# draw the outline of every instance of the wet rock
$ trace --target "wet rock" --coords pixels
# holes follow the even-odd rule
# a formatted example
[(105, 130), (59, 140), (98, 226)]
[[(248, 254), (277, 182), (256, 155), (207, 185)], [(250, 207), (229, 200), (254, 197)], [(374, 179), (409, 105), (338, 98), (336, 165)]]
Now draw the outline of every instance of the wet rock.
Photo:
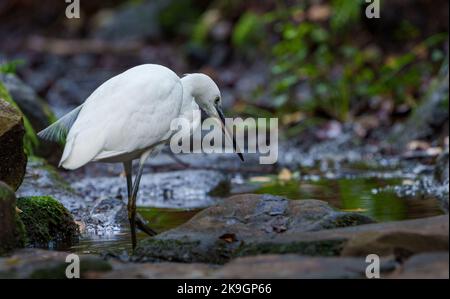
[(24, 128), (20, 112), (4, 100), (0, 98), (0, 145), (1, 143), (0, 152), (0, 180), (5, 182), (15, 190), (20, 186), (24, 177), (27, 159), (23, 149), (23, 144)]
[(22, 247), (25, 245), (25, 241), (26, 237), (24, 228), (23, 224), (17, 215), (16, 208), (16, 200), (15, 195), (8, 185), (0, 181), (0, 250), (0, 255), (1, 255), (15, 248)]
[[(348, 256), (366, 256), (369, 254), (378, 254), (379, 256), (396, 255), (402, 258), (421, 252), (448, 250), (448, 234), (449, 230), (448, 215), (420, 219), (371, 224), (342, 228), (326, 230), (315, 232), (297, 233), (281, 235), (267, 243), (265, 247), (274, 250), (277, 248), (283, 248), (287, 244), (297, 245), (298, 248), (307, 248), (318, 244), (331, 246), (334, 243), (336, 251), (333, 253)], [(257, 244), (250, 244), (242, 250), (248, 255), (264, 247)]]
[[(384, 223), (371, 224), (316, 231), (288, 231), (284, 233), (275, 235), (271, 238), (249, 237), (240, 242), (232, 242), (235, 246), (231, 248), (230, 244), (222, 242), (216, 248), (222, 262), (231, 256), (245, 256), (263, 254), (282, 254), (293, 253), (314, 256), (328, 256), (349, 255), (366, 256), (374, 253), (380, 256), (398, 254), (402, 258), (425, 251), (448, 251), (448, 245), (449, 219), (447, 215), (422, 219)], [(183, 247), (186, 257), (193, 258), (198, 258), (205, 248), (205, 240), (213, 239), (213, 235), (208, 238), (199, 232), (192, 232), (193, 236), (179, 234), (178, 238), (185, 238), (177, 240)], [(357, 239), (366, 238), (370, 235), (380, 235), (382, 232), (388, 240), (394, 235), (414, 235), (414, 238), (410, 237), (407, 239), (401, 238), (397, 241), (393, 240), (390, 244), (384, 242), (384, 247), (370, 247), (374, 243), (365, 244), (368, 246), (352, 246), (358, 243)], [(171, 240), (165, 240), (166, 248), (173, 250), (170, 244)], [(188, 255), (190, 248), (195, 248), (194, 254)], [(175, 230), (169, 231), (166, 235), (174, 235)], [(192, 239), (196, 240), (197, 244), (187, 242)], [(150, 238), (142, 243), (151, 244)], [(156, 237), (153, 242), (163, 242)], [(417, 246), (411, 243), (419, 242)], [(208, 230), (206, 234), (212, 234)], [(162, 239), (166, 239), (163, 233)]]
[(201, 262), (222, 263), (237, 255), (245, 255), (242, 250), (249, 244), (256, 244), (257, 250), (249, 250), (252, 254), (259, 253), (308, 251), (312, 254), (319, 254), (333, 251), (336, 244), (331, 243), (317, 244), (316, 248), (296, 248), (295, 242), (289, 241), (283, 244), (284, 248), (266, 247), (266, 243), (280, 235), (317, 231), (340, 227), (350, 226), (372, 222), (372, 220), (359, 214), (339, 212), (332, 209), (327, 203), (316, 200), (302, 200), (297, 201), (269, 195), (239, 195), (224, 200), (216, 206), (208, 208), (200, 212), (189, 221), (177, 228), (161, 234), (154, 238), (145, 239), (138, 245), (135, 258), (140, 261), (151, 260), (163, 260), (187, 262)]
[(198, 263), (187, 264), (181, 263), (161, 262), (163, 263), (131, 263), (119, 265), (112, 271), (104, 273), (96, 277), (103, 279), (121, 279), (125, 278), (142, 279), (195, 279), (208, 278), (210, 272), (217, 268), (217, 266)]
[[(11, 255), (7, 257), (0, 258), (0, 278), (21, 278), (62, 279), (66, 278), (66, 269), (69, 264), (65, 261), (69, 253), (56, 251), (50, 251), (38, 249), (23, 249), (15, 252)], [(98, 257), (89, 255), (80, 255), (80, 275), (83, 279), (85, 275), (104, 272), (112, 269), (111, 264)]]
[(33, 247), (52, 248), (56, 248), (61, 245), (66, 246), (70, 246), (74, 244), (78, 241), (79, 233), (78, 225), (74, 222), (73, 218), (65, 207), (61, 203), (49, 196), (37, 196), (33, 197), (22, 197), (17, 199), (17, 207), (21, 210), (20, 217), (25, 226), (28, 239), (28, 246)]
[[(299, 278), (343, 279), (366, 278), (365, 274), (367, 263), (364, 257), (314, 257), (289, 254), (282, 255), (263, 255), (237, 258), (222, 266), (199, 263), (190, 264), (169, 262), (153, 263), (124, 263), (113, 259), (107, 261), (91, 255), (80, 255), (80, 270), (81, 278), (112, 278), (116, 279), (143, 278), (190, 279), (206, 278), (213, 279), (250, 279)], [(68, 264), (65, 260), (69, 253), (36, 249), (21, 249), (6, 257), (0, 258), (0, 278), (66, 278), (65, 271)], [(448, 278), (448, 251), (428, 254), (415, 255), (400, 266), (392, 257), (382, 258), (380, 262), (380, 272), (381, 278)]]
[[(343, 258), (333, 257), (314, 257), (287, 254), (283, 255), (263, 255), (238, 258), (225, 265), (210, 275), (212, 278), (229, 279), (278, 279), (287, 278), (310, 279), (345, 279), (366, 278), (365, 273), (367, 265), (365, 258), (353, 258), (347, 257)], [(392, 271), (396, 264), (391, 260), (387, 259), (381, 261), (380, 270), (383, 272)]]
[[(205, 278), (222, 279), (270, 279), (293, 278), (320, 278), (324, 279), (365, 278), (365, 271), (367, 264), (364, 258), (310, 257), (291, 254), (284, 255), (263, 255), (237, 258), (222, 266), (197, 263), (188, 264), (168, 262), (135, 264), (135, 263), (121, 265), (109, 272), (103, 273), (99, 278), (146, 278), (150, 279), (154, 278), (187, 279)], [(395, 262), (391, 259), (381, 259), (381, 273), (388, 273), (395, 269)]]
[(347, 256), (365, 256), (371, 253), (375, 253), (381, 256), (394, 255), (400, 258), (409, 257), (411, 254), (430, 251), (443, 250), (448, 249), (448, 240), (443, 235), (435, 234), (423, 234), (400, 231), (386, 232), (381, 231), (379, 232), (372, 232), (362, 233), (355, 237), (345, 244), (341, 254)]
[(436, 252), (434, 253), (424, 253), (416, 255), (407, 260), (399, 269), (389, 276), (389, 278), (402, 279), (449, 279), (449, 252)]

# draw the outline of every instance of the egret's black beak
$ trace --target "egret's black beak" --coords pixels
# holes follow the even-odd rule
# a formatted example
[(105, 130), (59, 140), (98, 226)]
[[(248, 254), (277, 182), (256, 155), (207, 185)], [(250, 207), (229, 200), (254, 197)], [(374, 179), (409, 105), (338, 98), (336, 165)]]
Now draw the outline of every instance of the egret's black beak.
[(220, 106), (216, 105), (215, 107), (217, 112), (219, 116), (220, 121), (222, 126), (222, 130), (225, 135), (232, 139), (233, 144), (233, 148), (234, 152), (238, 155), (241, 161), (245, 161), (244, 160), (243, 156), (236, 142), (235, 136), (225, 124), (225, 117), (222, 110)]

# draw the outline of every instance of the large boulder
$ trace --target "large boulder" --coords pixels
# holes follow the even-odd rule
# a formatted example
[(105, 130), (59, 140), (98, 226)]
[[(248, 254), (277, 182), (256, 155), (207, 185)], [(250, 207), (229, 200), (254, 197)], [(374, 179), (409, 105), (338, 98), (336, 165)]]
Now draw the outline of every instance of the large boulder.
[[(63, 279), (67, 278), (66, 274), (66, 270), (69, 265), (66, 261), (67, 256), (71, 253), (58, 251), (50, 251), (39, 249), (22, 249), (13, 253), (11, 256), (0, 258), (0, 278), (17, 279), (29, 278), (36, 279)], [(110, 271), (112, 268), (111, 264), (99, 257), (90, 255), (80, 255), (80, 274), (81, 278), (85, 278), (88, 273), (94, 273), (98, 274), (105, 271)]]
[[(216, 206), (208, 208), (199, 213), (186, 223), (175, 229), (163, 233), (154, 238), (145, 239), (138, 245), (134, 259), (141, 261), (150, 260), (163, 260), (187, 262), (198, 262), (223, 263), (239, 253), (248, 244), (264, 244), (281, 235), (318, 231), (341, 227), (372, 223), (371, 219), (360, 214), (336, 211), (323, 201), (315, 200), (290, 200), (280, 197), (269, 195), (253, 195), (249, 194), (235, 196), (224, 200)], [(285, 246), (289, 248), (292, 242), (288, 242)], [(261, 253), (252, 251), (251, 254)], [(296, 251), (293, 245), (292, 251)]]
[[(202, 263), (193, 263), (189, 264), (172, 262), (150, 263), (126, 263), (113, 259), (106, 261), (99, 257), (88, 255), (80, 255), (80, 278), (121, 279), (139, 278), (156, 279), (246, 279), (265, 279), (320, 278), (325, 279), (366, 278), (366, 269), (368, 265), (365, 257), (313, 257), (294, 254), (287, 254), (279, 255), (273, 254), (237, 258), (222, 266)], [(65, 271), (69, 264), (65, 262), (68, 252), (50, 251), (38, 249), (22, 249), (14, 252), (11, 256), (0, 258), (0, 278), (66, 278)], [(435, 252), (437, 253), (419, 254), (414, 256), (402, 263), (398, 263), (393, 257), (380, 258), (380, 278), (448, 278), (448, 252)]]
[(9, 103), (0, 98), (0, 176), (0, 180), (5, 182), (15, 190), (20, 186), (24, 177), (27, 162), (27, 158), (23, 149), (23, 137), (25, 132), (21, 113)]
[(25, 231), (23, 225), (17, 215), (16, 209), (16, 200), (14, 192), (4, 183), (0, 181), (0, 255), (6, 253), (15, 248), (24, 246), (26, 237), (25, 236)]
[(152, 238), (145, 239), (139, 243), (132, 260), (141, 261), (165, 261), (223, 263), (235, 257), (263, 254), (283, 254), (292, 253), (313, 256), (366, 256), (371, 253), (381, 256), (395, 256), (401, 260), (418, 253), (449, 250), (449, 225), (448, 215), (413, 220), (366, 224), (370, 220), (355, 213), (343, 213), (335, 211), (322, 202), (314, 200), (290, 201), (284, 204), (283, 200), (270, 196), (266, 198), (255, 195), (241, 195), (227, 200), (221, 205), (204, 210), (183, 225)]
[(282, 253), (299, 252), (306, 254), (319, 253), (324, 256), (330, 254), (348, 256), (366, 256), (370, 254), (376, 254), (380, 256), (389, 256), (394, 255), (403, 259), (418, 253), (438, 251), (448, 251), (449, 245), (449, 219), (447, 215), (419, 219), (379, 223), (311, 232), (303, 232), (281, 235), (264, 243), (249, 243), (242, 247), (240, 254), (245, 255), (265, 252), (278, 252)]

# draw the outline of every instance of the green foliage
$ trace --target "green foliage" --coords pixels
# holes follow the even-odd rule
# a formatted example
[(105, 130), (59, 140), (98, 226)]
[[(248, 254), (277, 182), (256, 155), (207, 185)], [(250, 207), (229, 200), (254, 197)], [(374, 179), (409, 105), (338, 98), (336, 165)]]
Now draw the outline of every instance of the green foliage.
[(158, 16), (159, 20), (159, 23), (166, 34), (173, 36), (185, 35), (189, 35), (194, 25), (196, 20), (200, 17), (201, 11), (199, 7), (191, 0), (178, 0), (176, 1), (171, 1), (170, 4), (161, 11)]
[(237, 23), (234, 27), (232, 35), (232, 44), (239, 49), (245, 49), (253, 47), (261, 42), (263, 38), (264, 21), (262, 17), (250, 11), (243, 14), (239, 19)]
[[(25, 129), (24, 142), (24, 148), (25, 152), (28, 156), (32, 156), (34, 152), (34, 149), (38, 146), (39, 142), (36, 134), (30, 122), (26, 116), (21, 112), (23, 116), (23, 120)], [(20, 111), (21, 111), (17, 104), (16, 104), (12, 98), (4, 85), (0, 82), (0, 97), (10, 103), (16, 108)]]
[(333, 14), (330, 21), (332, 29), (338, 31), (344, 29), (353, 24), (359, 21), (360, 16), (361, 6), (364, 2), (361, 0), (354, 0), (350, 1), (346, 0), (333, 0), (332, 2)]
[[(399, 104), (405, 103), (413, 107), (418, 104), (421, 84), (426, 76), (432, 75), (438, 65), (442, 62), (444, 54), (433, 47), (445, 41), (447, 34), (436, 34), (407, 51), (387, 55), (375, 44), (359, 44), (352, 26), (359, 21), (362, 1), (333, 0), (332, 5), (332, 13), (328, 22), (316, 22), (305, 20), (301, 22), (293, 22), (293, 15), (304, 8), (290, 8), (287, 18), (274, 18), (273, 24), (277, 31), (279, 39), (274, 46), (271, 53), (273, 79), (270, 87), (274, 99), (273, 104), (278, 110), (286, 106), (292, 106), (294, 88), (304, 83), (311, 87), (310, 97), (302, 99), (301, 103), (295, 103), (301, 110), (313, 113), (317, 110), (343, 122), (352, 118), (351, 108), (356, 104), (379, 96)], [(432, 52), (433, 62), (425, 57)]]
[(16, 73), (17, 67), (23, 65), (24, 63), (24, 61), (19, 59), (18, 60), (14, 60), (2, 63), (1, 65), (0, 63), (0, 73), (9, 74), (7, 73), (12, 73), (12, 74)]

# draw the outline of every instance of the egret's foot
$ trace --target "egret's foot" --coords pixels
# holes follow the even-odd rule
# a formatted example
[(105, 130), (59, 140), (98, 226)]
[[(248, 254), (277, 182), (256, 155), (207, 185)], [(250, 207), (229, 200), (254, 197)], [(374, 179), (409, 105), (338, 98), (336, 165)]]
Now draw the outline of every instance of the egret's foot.
[(136, 224), (137, 228), (138, 228), (145, 233), (150, 236), (155, 236), (157, 233), (147, 225), (146, 220), (139, 214), (137, 214), (136, 217)]

